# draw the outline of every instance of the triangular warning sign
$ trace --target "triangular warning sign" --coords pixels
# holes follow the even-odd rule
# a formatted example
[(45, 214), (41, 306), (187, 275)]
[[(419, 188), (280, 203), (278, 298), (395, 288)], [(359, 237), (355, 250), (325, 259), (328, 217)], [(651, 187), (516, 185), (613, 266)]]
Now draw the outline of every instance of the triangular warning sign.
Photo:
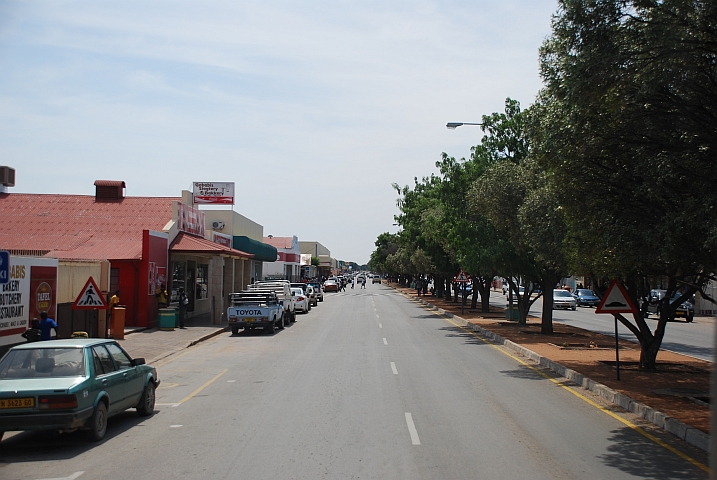
[(108, 306), (104, 298), (92, 277), (90, 277), (75, 301), (72, 307), (74, 309), (107, 309)]
[(459, 283), (466, 283), (470, 282), (470, 281), (467, 275), (461, 270), (458, 274), (454, 279), (454, 282)]
[(609, 286), (607, 292), (603, 297), (600, 305), (596, 308), (595, 313), (615, 314), (618, 313), (630, 313), (634, 314), (638, 311), (630, 299), (625, 289), (617, 280), (613, 280)]

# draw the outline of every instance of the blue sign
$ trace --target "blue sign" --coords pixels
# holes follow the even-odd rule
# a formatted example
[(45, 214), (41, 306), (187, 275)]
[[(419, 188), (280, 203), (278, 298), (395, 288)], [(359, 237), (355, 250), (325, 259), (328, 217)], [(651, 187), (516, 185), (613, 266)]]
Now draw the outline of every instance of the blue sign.
[(10, 266), (9, 251), (0, 251), (0, 284), (5, 284), (9, 282), (10, 276)]

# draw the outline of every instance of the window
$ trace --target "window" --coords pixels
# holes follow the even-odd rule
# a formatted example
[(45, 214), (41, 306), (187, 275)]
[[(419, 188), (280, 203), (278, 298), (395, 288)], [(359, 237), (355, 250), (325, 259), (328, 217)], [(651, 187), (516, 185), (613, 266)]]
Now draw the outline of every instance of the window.
[(9, 378), (17, 379), (22, 378), (58, 377), (85, 376), (84, 352), (83, 348), (37, 348), (35, 349), (21, 349), (9, 352), (0, 364), (0, 379)]
[(201, 264), (197, 265), (196, 274), (196, 292), (195, 299), (203, 299), (208, 297), (208, 264)]
[(171, 299), (172, 302), (178, 302), (179, 289), (184, 287), (186, 292), (185, 282), (186, 278), (186, 262), (182, 261), (173, 261), (172, 266)]
[(98, 358), (100, 364), (102, 368), (102, 371), (96, 371), (96, 375), (107, 374), (115, 371), (116, 369), (113, 361), (107, 349), (103, 346), (99, 345), (99, 346), (92, 347), (93, 352)]
[(118, 370), (122, 370), (127, 369), (132, 367), (131, 359), (129, 357), (118, 345), (114, 344), (107, 344), (106, 346), (111, 355), (114, 360), (116, 365), (118, 366)]

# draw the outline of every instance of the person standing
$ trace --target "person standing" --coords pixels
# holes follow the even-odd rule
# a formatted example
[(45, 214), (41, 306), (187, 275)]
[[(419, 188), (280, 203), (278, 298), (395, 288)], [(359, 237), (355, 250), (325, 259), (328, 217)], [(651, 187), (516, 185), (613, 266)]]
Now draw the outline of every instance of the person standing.
[(184, 288), (180, 288), (178, 297), (179, 307), (178, 313), (179, 315), (178, 322), (179, 320), (179, 328), (184, 329), (186, 328), (184, 324), (185, 320), (186, 313), (189, 302), (189, 300), (184, 290)]
[(155, 294), (158, 301), (158, 308), (167, 308), (169, 301), (169, 295), (166, 289), (165, 284), (162, 284)]
[(39, 323), (40, 333), (40, 341), (52, 340), (52, 329), (55, 329), (55, 333), (57, 336), (57, 331), (58, 325), (53, 319), (49, 318), (47, 312), (41, 312), (41, 319)]
[(34, 318), (31, 322), (31, 328), (22, 333), (22, 337), (26, 339), (28, 343), (39, 341), (41, 340), (41, 332), (38, 318)]
[(420, 278), (419, 278), (416, 280), (415, 287), (417, 291), (417, 296), (420, 297), (421, 295), (422, 286), (422, 282)]
[(108, 323), (109, 324), (111, 319), (112, 319), (114, 308), (118, 306), (120, 302), (120, 292), (118, 289), (113, 296), (110, 299), (108, 307), (109, 308)]

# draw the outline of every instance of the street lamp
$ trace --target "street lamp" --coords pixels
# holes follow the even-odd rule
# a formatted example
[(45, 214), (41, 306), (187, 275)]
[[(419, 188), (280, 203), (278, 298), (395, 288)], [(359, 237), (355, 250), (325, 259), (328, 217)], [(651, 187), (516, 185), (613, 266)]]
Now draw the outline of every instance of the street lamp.
[(445, 125), (449, 129), (455, 129), (460, 126), (467, 125), (479, 126), (483, 126), (483, 124), (481, 123), (474, 123), (454, 122), (450, 122)]

